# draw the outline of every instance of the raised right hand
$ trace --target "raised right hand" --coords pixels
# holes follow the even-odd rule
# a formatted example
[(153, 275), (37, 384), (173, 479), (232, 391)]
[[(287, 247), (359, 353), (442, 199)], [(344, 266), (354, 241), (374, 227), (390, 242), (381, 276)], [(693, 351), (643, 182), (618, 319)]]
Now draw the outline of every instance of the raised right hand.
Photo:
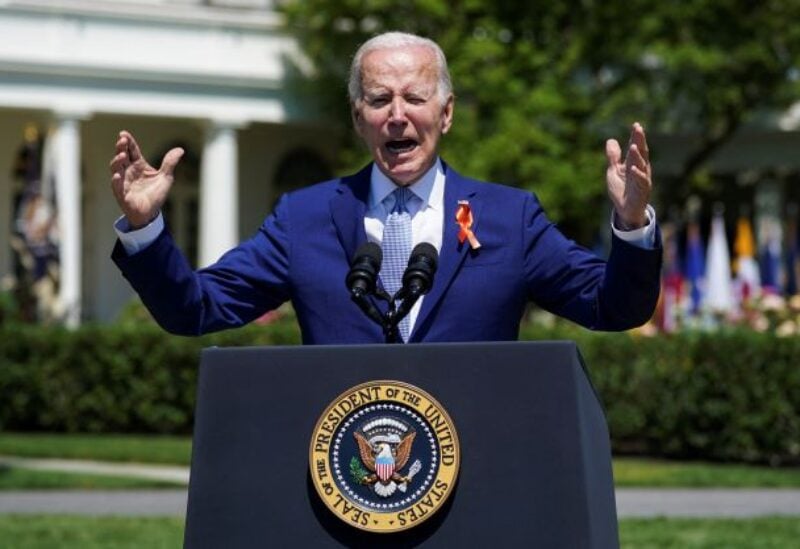
[(121, 131), (116, 144), (116, 154), (110, 162), (111, 178), (111, 186), (116, 199), (131, 228), (136, 229), (143, 227), (156, 218), (166, 200), (174, 179), (174, 169), (185, 152), (180, 148), (173, 148), (164, 157), (158, 171), (149, 165), (142, 155), (139, 147), (133, 136), (128, 131)]

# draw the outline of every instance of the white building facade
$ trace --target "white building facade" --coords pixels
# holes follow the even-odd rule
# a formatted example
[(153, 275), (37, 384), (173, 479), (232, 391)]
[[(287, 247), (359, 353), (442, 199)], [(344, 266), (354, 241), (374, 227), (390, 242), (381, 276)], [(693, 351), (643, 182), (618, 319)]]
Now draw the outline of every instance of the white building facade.
[(109, 186), (109, 165), (119, 130), (130, 130), (137, 138), (147, 159), (157, 168), (164, 153), (176, 145), (186, 149), (165, 214), (178, 243), (199, 266), (207, 265), (258, 227), (281, 190), (324, 178), (334, 156), (335, 132), (315, 116), (312, 109), (296, 98), (302, 96), (304, 61), (269, 0), (0, 0), (0, 159), (0, 278), (12, 276), (15, 260), (10, 245), (20, 183), (12, 173), (26, 128), (34, 126), (47, 134), (57, 201), (60, 248), (59, 298), (67, 325), (75, 326), (84, 320), (111, 321), (134, 295), (109, 258), (115, 237), (111, 227), (119, 212)]

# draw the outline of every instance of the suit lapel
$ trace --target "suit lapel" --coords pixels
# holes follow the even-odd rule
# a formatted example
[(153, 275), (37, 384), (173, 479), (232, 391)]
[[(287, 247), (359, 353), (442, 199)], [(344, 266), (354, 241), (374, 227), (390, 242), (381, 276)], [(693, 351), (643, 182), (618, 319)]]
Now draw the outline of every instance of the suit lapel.
[(478, 186), (475, 182), (464, 178), (444, 163), (446, 175), (444, 196), (443, 237), (439, 258), (439, 263), (432, 290), (424, 298), (413, 332), (410, 339), (414, 340), (418, 328), (423, 326), (431, 311), (435, 308), (446, 292), (464, 260), (470, 248), (468, 241), (459, 244), (458, 238), (459, 226), (455, 220), (455, 216), (459, 200), (469, 200), (473, 216), (473, 230), (477, 229), (479, 223), (482, 204), (479, 199)]
[(346, 253), (348, 263), (351, 261), (358, 247), (367, 241), (364, 220), (367, 207), (370, 183), (371, 164), (355, 174), (343, 178), (335, 196), (330, 200), (330, 210), (332, 221), (336, 229), (338, 238)]

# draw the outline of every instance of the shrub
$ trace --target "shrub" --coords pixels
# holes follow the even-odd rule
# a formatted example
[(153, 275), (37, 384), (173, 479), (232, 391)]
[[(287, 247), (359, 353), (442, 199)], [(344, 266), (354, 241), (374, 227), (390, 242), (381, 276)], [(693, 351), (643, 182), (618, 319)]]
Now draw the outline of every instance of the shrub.
[(577, 341), (594, 384), (605, 408), (614, 451), (619, 454), (642, 454), (677, 458), (727, 460), (779, 464), (800, 462), (800, 339), (777, 337), (773, 334), (743, 330), (708, 332), (686, 332), (655, 337), (643, 337), (635, 334), (602, 334), (573, 329), (527, 332), (528, 338), (573, 339)]
[[(522, 339), (571, 339), (577, 342), (605, 408), (615, 452), (670, 457), (778, 463), (800, 463), (800, 340), (747, 331), (691, 332), (648, 338), (631, 333), (601, 334), (570, 327), (545, 328), (525, 326)], [(195, 339), (168, 335), (147, 320), (126, 321), (114, 326), (85, 326), (75, 331), (0, 323), (0, 428), (7, 430), (81, 432), (191, 433), (200, 349), (210, 346), (240, 346), (299, 343), (299, 334), (292, 315), (285, 315), (277, 321)]]
[(237, 346), (299, 343), (299, 335), (291, 318), (266, 326), (253, 325), (242, 329), (195, 338), (168, 335), (150, 321), (127, 322), (114, 326), (85, 326), (73, 331), (24, 325), (0, 325), (0, 428), (5, 430), (71, 432), (92, 432), (191, 433), (199, 358), (203, 348), (213, 346)]

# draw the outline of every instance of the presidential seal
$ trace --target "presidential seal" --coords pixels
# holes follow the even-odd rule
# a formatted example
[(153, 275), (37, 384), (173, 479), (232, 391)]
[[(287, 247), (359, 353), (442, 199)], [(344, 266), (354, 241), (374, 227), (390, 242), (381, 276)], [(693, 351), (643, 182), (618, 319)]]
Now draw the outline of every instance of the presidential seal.
[(448, 414), (435, 399), (417, 387), (398, 381), (373, 381), (356, 386), (343, 393), (326, 408), (315, 426), (310, 446), (310, 472), (315, 488), (326, 505), (337, 517), (353, 526), (367, 531), (389, 533), (414, 527), (431, 517), (443, 504), (453, 491), (460, 462), (460, 451), (456, 430)]

